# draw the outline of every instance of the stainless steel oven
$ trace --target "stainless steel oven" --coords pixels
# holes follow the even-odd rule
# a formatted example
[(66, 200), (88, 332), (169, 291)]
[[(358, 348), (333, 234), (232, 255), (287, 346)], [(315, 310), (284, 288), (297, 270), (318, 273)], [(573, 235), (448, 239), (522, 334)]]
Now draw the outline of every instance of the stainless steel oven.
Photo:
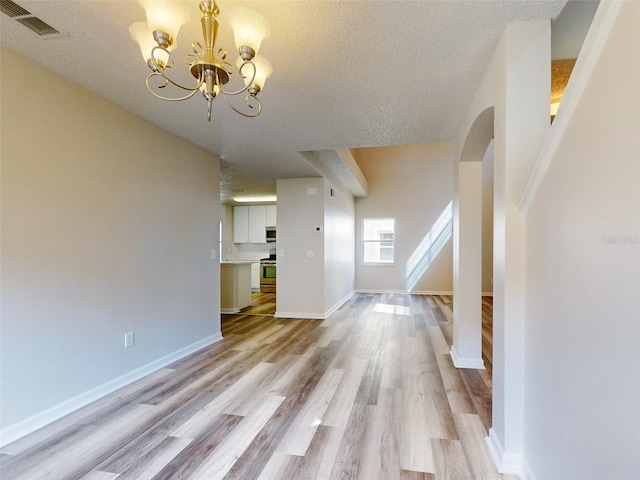
[(263, 293), (276, 293), (276, 272), (277, 272), (275, 259), (262, 259), (260, 262), (260, 291)]

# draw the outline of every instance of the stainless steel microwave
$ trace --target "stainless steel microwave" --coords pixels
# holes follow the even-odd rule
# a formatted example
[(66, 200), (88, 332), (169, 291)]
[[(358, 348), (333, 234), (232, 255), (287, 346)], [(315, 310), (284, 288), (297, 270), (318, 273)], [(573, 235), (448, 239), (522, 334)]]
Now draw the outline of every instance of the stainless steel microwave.
[(274, 227), (266, 227), (266, 242), (276, 242), (276, 228)]

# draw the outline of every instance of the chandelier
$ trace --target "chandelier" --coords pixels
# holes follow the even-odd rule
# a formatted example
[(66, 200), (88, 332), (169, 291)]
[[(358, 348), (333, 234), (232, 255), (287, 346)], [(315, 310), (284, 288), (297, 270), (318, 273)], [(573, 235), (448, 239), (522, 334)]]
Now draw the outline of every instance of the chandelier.
[[(134, 23), (129, 29), (131, 37), (139, 43), (143, 57), (152, 72), (146, 78), (145, 84), (148, 91), (158, 98), (169, 101), (187, 100), (200, 91), (207, 102), (207, 115), (210, 122), (213, 99), (220, 95), (233, 110), (246, 117), (256, 117), (262, 112), (262, 105), (257, 96), (264, 86), (265, 80), (272, 74), (272, 67), (265, 58), (257, 55), (261, 43), (270, 33), (269, 23), (259, 14), (246, 8), (237, 8), (230, 10), (227, 16), (233, 30), (238, 53), (235, 67), (227, 59), (227, 50), (215, 46), (219, 24), (217, 20), (219, 9), (215, 0), (205, 0), (200, 2), (203, 42), (193, 41), (191, 47), (192, 51), (185, 55), (184, 60), (191, 74), (195, 79), (195, 84), (185, 85), (172, 78), (169, 73), (176, 65), (171, 52), (176, 49), (176, 41), (180, 27), (189, 21), (189, 13), (179, 0), (139, 0), (139, 4), (146, 10), (147, 22)], [(225, 89), (230, 77), (236, 72), (244, 79), (244, 87), (234, 91)], [(245, 95), (242, 109), (235, 107), (229, 98), (241, 94)], [(165, 87), (168, 91), (177, 92), (176, 96), (163, 95)]]

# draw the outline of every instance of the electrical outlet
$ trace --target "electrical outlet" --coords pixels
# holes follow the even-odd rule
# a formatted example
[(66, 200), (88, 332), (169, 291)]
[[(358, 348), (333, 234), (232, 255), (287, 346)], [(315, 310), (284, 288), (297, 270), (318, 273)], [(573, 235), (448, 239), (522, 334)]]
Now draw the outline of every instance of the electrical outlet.
[(131, 331), (125, 333), (125, 348), (128, 348), (134, 346), (135, 340), (134, 333), (135, 332)]
[(307, 257), (309, 258), (313, 258), (314, 256), (314, 251), (310, 250), (308, 251), (307, 252)]

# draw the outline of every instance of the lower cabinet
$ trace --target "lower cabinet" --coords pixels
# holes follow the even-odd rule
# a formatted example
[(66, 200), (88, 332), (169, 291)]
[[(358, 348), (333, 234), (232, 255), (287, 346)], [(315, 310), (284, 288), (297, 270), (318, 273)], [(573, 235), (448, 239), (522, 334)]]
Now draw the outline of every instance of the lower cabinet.
[(245, 262), (220, 262), (220, 309), (221, 313), (225, 313), (230, 314), (237, 313), (242, 309), (251, 305), (251, 263)]

